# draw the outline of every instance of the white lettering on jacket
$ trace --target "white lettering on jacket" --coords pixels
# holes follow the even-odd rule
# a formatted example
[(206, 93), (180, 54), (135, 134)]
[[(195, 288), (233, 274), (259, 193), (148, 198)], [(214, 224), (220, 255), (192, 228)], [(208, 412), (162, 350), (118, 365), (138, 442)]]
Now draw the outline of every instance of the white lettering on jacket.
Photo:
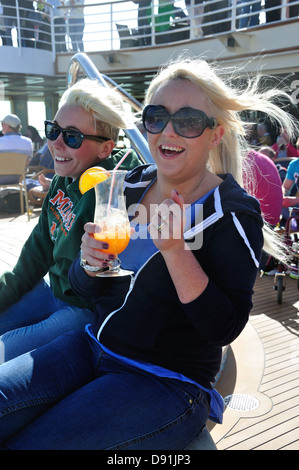
[(56, 206), (57, 211), (61, 218), (62, 223), (64, 228), (68, 231), (70, 230), (76, 216), (72, 210), (73, 206), (73, 202), (71, 201), (69, 197), (65, 196), (64, 192), (60, 189), (59, 189), (54, 197), (49, 200), (50, 203), (54, 206)]

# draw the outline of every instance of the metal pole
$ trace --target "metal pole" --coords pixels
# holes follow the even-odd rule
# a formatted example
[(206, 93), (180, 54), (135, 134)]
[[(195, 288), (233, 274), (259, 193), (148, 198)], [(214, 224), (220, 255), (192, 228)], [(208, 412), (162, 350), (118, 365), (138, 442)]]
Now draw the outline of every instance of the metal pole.
[[(69, 86), (76, 82), (78, 73), (81, 65), (81, 67), (89, 78), (98, 80), (101, 85), (107, 87), (109, 86), (101, 74), (97, 69), (93, 63), (85, 53), (77, 53), (71, 58), (68, 69), (67, 78), (67, 85)], [(136, 151), (145, 163), (155, 163), (150, 153), (146, 139), (142, 135), (135, 125), (132, 129), (123, 129), (126, 136), (130, 141), (132, 146)], [(130, 95), (124, 91), (121, 87), (115, 84), (117, 91), (121, 94), (124, 99), (136, 108), (136, 104), (138, 106), (138, 110), (142, 110), (142, 105)], [(114, 84), (113, 80), (109, 80), (110, 84)], [(135, 103), (135, 106), (132, 104)]]

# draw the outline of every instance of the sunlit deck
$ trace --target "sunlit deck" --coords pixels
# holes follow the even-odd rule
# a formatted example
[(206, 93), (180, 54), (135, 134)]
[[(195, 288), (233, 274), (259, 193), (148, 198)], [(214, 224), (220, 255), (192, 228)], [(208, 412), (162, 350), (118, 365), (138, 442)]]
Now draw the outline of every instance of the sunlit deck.
[(254, 299), (254, 306), (247, 326), (240, 336), (230, 347), (225, 366), (217, 387), (223, 397), (232, 394), (244, 394), (249, 396), (246, 401), (250, 408), (251, 397), (258, 399), (258, 407), (249, 411), (244, 411), (244, 396), (240, 404), (240, 411), (227, 407), (225, 412), (223, 426), (215, 426), (211, 432), (219, 450), (251, 450), (255, 449), (264, 450), (299, 450), (299, 397), (298, 393), (299, 381), (299, 370), (298, 355), (299, 347), (298, 330), (299, 294), (295, 280), (288, 277), (282, 303), (278, 305), (276, 301), (276, 292), (272, 290), (273, 286), (273, 277), (264, 277), (256, 280)]
[[(223, 425), (215, 425), (209, 422), (209, 428), (219, 450), (279, 450), (299, 450), (299, 396), (298, 392), (299, 382), (299, 366), (298, 357), (299, 345), (298, 330), (299, 296), (296, 281), (288, 277), (282, 303), (278, 305), (276, 301), (276, 293), (272, 290), (273, 277), (264, 277), (256, 281), (254, 299), (254, 305), (248, 325), (238, 339), (229, 347), (224, 369), (220, 377), (217, 388), (224, 398), (230, 395), (240, 395), (237, 406), (230, 405), (225, 409)], [(0, 273), (14, 265), (24, 241), (38, 220), (39, 210), (35, 210), (29, 223), (26, 215), (0, 218)]]

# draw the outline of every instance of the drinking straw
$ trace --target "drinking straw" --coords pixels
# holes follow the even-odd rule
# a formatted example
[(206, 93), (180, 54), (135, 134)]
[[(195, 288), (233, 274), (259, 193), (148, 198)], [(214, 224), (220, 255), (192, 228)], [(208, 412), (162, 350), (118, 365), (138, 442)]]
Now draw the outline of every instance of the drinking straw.
[(112, 179), (110, 189), (109, 197), (108, 201), (107, 214), (109, 214), (111, 202), (112, 197), (112, 193), (115, 179), (115, 172), (119, 167), (131, 151), (131, 149), (129, 149), (117, 164), (112, 171)]

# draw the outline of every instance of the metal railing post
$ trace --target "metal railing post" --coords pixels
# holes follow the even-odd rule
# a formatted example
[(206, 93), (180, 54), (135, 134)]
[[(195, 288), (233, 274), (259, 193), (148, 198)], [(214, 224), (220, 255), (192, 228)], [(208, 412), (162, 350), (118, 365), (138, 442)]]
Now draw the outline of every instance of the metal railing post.
[[(69, 86), (76, 82), (80, 67), (81, 67), (89, 78), (98, 80), (101, 85), (106, 87), (111, 86), (115, 87), (117, 91), (121, 94), (122, 98), (137, 110), (142, 110), (142, 105), (124, 90), (110, 79), (104, 79), (102, 74), (97, 69), (93, 63), (85, 53), (77, 53), (71, 58), (68, 69), (67, 76), (67, 85)], [(126, 136), (129, 139), (132, 146), (136, 151), (145, 163), (152, 163), (154, 162), (149, 150), (147, 142), (135, 125), (130, 129), (123, 129)]]

